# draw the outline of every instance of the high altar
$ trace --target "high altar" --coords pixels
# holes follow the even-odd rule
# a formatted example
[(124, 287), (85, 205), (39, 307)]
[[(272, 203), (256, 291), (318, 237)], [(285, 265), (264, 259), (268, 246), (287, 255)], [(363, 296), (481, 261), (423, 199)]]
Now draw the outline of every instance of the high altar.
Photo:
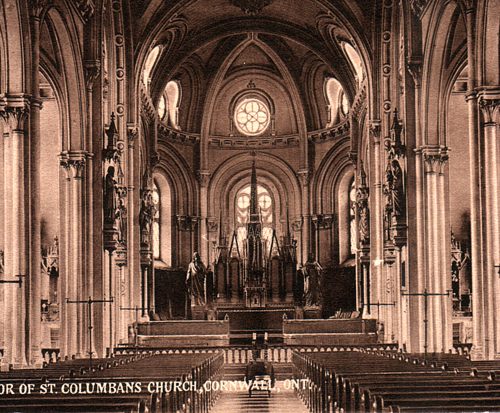
[(217, 310), (242, 309), (292, 309), (300, 303), (302, 292), (299, 288), (300, 283), (297, 277), (296, 248), (294, 239), (292, 238), (287, 217), (287, 227), (286, 234), (279, 241), (275, 230), (273, 230), (270, 242), (263, 239), (262, 226), (262, 221), (257, 199), (257, 173), (254, 161), (252, 166), (249, 214), (249, 218), (246, 227), (246, 238), (243, 245), (239, 245), (238, 238), (234, 230), (229, 244), (221, 225), (219, 232), (219, 237), (216, 259), (214, 265), (214, 306)]

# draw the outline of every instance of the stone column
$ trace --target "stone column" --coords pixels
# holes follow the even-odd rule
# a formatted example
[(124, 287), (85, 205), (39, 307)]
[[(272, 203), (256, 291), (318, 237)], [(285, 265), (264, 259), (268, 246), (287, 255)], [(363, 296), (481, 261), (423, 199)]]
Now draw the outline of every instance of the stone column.
[[(371, 145), (373, 156), (372, 163), (370, 167), (371, 172), (370, 177), (372, 190), (370, 200), (370, 209), (371, 213), (370, 232), (371, 237), (370, 251), (372, 266), (370, 273), (370, 297), (367, 297), (370, 303), (374, 303), (382, 300), (383, 278), (383, 245), (382, 202), (381, 162), (380, 156), (381, 152), (380, 138), (381, 128), (381, 122), (378, 120), (372, 120), (370, 126), (370, 131), (372, 139), (372, 145)], [(373, 318), (374, 311), (370, 308), (370, 313)]]
[(31, 93), (32, 97), (30, 113), (30, 137), (29, 141), (30, 167), (30, 260), (29, 280), (30, 298), (29, 317), (29, 364), (40, 367), (42, 363), (41, 346), (41, 267), (40, 263), (41, 257), (41, 221), (40, 198), (40, 116), (41, 102), (39, 93), (40, 85), (40, 19), (45, 7), (45, 1), (38, 0), (33, 2), (31, 18), (32, 51), (31, 74)]
[[(84, 151), (73, 151), (71, 152), (63, 152), (61, 156), (61, 165), (65, 168), (67, 175), (67, 196), (68, 220), (66, 227), (68, 231), (67, 242), (68, 246), (67, 267), (68, 272), (64, 275), (66, 279), (66, 291), (62, 291), (62, 299), (79, 300), (85, 300), (82, 282), (83, 274), (83, 237), (82, 233), (83, 207), (83, 174), (87, 156)], [(66, 314), (64, 331), (66, 331), (65, 343), (66, 355), (80, 357), (85, 353), (85, 338), (82, 321), (83, 317), (83, 306), (76, 304), (65, 304), (65, 310)]]
[(210, 243), (207, 225), (208, 213), (208, 185), (210, 177), (210, 172), (207, 170), (199, 170), (197, 174), (199, 184), (200, 198), (200, 229), (199, 233), (200, 247), (200, 255), (203, 261), (207, 266), (210, 264), (209, 259), (209, 243)]
[(475, 12), (474, 7), (468, 7), (466, 11), (467, 46), (468, 80), (468, 92), (466, 98), (468, 106), (469, 163), (470, 167), (470, 187), (471, 201), (470, 205), (471, 223), (471, 249), (472, 299), (473, 327), (473, 344), (470, 356), (475, 359), (482, 359), (485, 354), (485, 328), (484, 319), (487, 310), (483, 307), (484, 301), (482, 271), (481, 264), (483, 260), (482, 253), (483, 249), (481, 234), (482, 219), (481, 214), (480, 175), (481, 161), (479, 152), (480, 144), (478, 133), (478, 113), (477, 94), (475, 90), (477, 84)]
[(500, 318), (499, 314), (500, 308), (500, 292), (498, 270), (494, 267), (500, 265), (500, 220), (498, 180), (498, 166), (499, 162), (497, 137), (498, 123), (498, 115), (500, 111), (500, 91), (496, 91), (495, 95), (480, 96), (479, 103), (483, 117), (482, 129), (484, 142), (484, 194), (485, 204), (484, 211), (486, 239), (485, 262), (483, 268), (484, 273), (483, 284), (483, 292), (485, 299), (485, 324), (486, 340), (485, 357), (494, 358), (500, 354)]
[[(86, 60), (84, 63), (87, 106), (86, 121), (86, 138), (88, 153), (85, 167), (87, 172), (85, 186), (85, 221), (86, 225), (85, 238), (85, 261), (82, 268), (82, 278), (84, 282), (83, 297), (95, 297), (94, 286), (94, 233), (94, 197), (93, 154), (93, 90), (95, 82), (100, 74), (100, 60)], [(83, 340), (83, 344), (85, 351), (89, 351), (90, 338), (89, 334), (95, 334), (95, 329), (88, 333), (88, 323), (87, 306), (82, 306), (81, 316), (79, 320), (85, 335)], [(92, 343), (93, 347), (90, 351), (95, 352), (96, 341), (93, 336)], [(95, 309), (94, 307), (92, 317), (95, 318)], [(97, 325), (94, 321), (92, 325)]]
[[(3, 136), (2, 140), (3, 146), (3, 169), (2, 173), (3, 185), (3, 214), (2, 219), (4, 223), (3, 241), (4, 261), (4, 270), (3, 277), (12, 276), (13, 272), (13, 258), (11, 240), (12, 228), (14, 224), (12, 217), (12, 204), (10, 198), (11, 194), (12, 170), (11, 149), (12, 145), (10, 137), (10, 130), (7, 113), (3, 111), (2, 118), (5, 121), (3, 125)], [(3, 324), (3, 337), (4, 343), (13, 343), (13, 338), (14, 334), (11, 310), (15, 285), (7, 284), (3, 284), (0, 288), (2, 290), (4, 307), (2, 312)], [(9, 371), (9, 365), (13, 363), (12, 357), (13, 349), (10, 344), (3, 348), (3, 357), (1, 360), (1, 371)]]
[[(423, 173), (424, 169), (422, 152), (421, 148), (423, 144), (421, 116), (421, 87), (422, 65), (420, 57), (414, 58), (407, 62), (407, 68), (411, 75), (414, 83), (415, 97), (415, 164), (414, 168), (415, 174), (415, 199), (416, 255), (416, 281), (411, 280), (407, 271), (407, 288), (412, 293), (418, 293), (423, 291), (426, 285), (425, 276), (425, 245), (424, 212), (424, 182)], [(422, 299), (405, 297), (408, 310), (408, 326), (410, 330), (407, 333), (410, 340), (408, 351), (423, 352), (424, 322), (423, 324), (424, 312), (424, 303)], [(413, 270), (409, 259), (407, 260), (409, 269)]]
[[(140, 305), (140, 300), (138, 300), (138, 287), (140, 284), (140, 277), (136, 269), (136, 262), (137, 254), (135, 251), (139, 250), (136, 245), (137, 243), (135, 219), (135, 214), (136, 196), (134, 183), (136, 178), (135, 175), (135, 145), (138, 135), (138, 127), (134, 124), (127, 124), (128, 151), (127, 162), (128, 184), (128, 200), (127, 211), (129, 219), (127, 231), (128, 261), (127, 270), (128, 274), (125, 277), (127, 285), (129, 302), (124, 306), (131, 307), (135, 305)], [(125, 324), (125, 332), (128, 324), (135, 322), (135, 313), (128, 311), (124, 311), (124, 318), (127, 320)]]
[(303, 222), (302, 231), (302, 244), (301, 248), (302, 252), (301, 257), (302, 258), (298, 263), (303, 264), (307, 259), (308, 255), (311, 250), (311, 222), (310, 199), (310, 171), (307, 169), (302, 169), (298, 171), (301, 187), (302, 195), (301, 193), (302, 209)]
[[(425, 208), (426, 258), (427, 288), (429, 293), (438, 294), (446, 294), (447, 290), (443, 290), (443, 278), (449, 275), (449, 267), (443, 268), (441, 257), (445, 256), (448, 249), (442, 242), (448, 239), (443, 233), (442, 216), (441, 207), (444, 207), (444, 179), (440, 179), (447, 157), (447, 147), (437, 146), (427, 146), (422, 149), (425, 165), (425, 189), (426, 199)], [(451, 328), (446, 329), (451, 305), (449, 296), (428, 296), (428, 352), (446, 352), (451, 343), (447, 336), (451, 334)], [(419, 299), (424, 300), (423, 296)]]
[(29, 197), (25, 185), (25, 168), (27, 163), (25, 147), (25, 125), (29, 112), (28, 103), (24, 97), (20, 97), (6, 107), (4, 114), (9, 126), (9, 135), (4, 150), (4, 167), (7, 171), (5, 185), (6, 210), (5, 217), (9, 232), (5, 233), (6, 266), (5, 273), (6, 278), (12, 279), (22, 275), (22, 288), (15, 284), (4, 285), (5, 301), (9, 305), (6, 330), (7, 337), (11, 337), (11, 353), (4, 357), (6, 362), (18, 368), (26, 365), (25, 328), (26, 306), (26, 290), (28, 263), (26, 229), (28, 213), (26, 201)]

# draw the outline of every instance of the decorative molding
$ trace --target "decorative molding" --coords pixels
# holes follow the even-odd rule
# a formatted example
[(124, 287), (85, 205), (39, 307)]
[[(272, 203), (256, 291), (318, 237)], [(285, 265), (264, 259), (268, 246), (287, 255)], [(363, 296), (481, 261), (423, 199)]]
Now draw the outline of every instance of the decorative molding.
[(218, 136), (209, 138), (209, 146), (221, 149), (255, 148), (267, 148), (272, 149), (272, 148), (295, 147), (299, 146), (299, 135), (293, 135), (291, 136), (274, 136), (254, 137), (250, 138), (244, 137), (220, 137)]
[(141, 83), (140, 94), (141, 101), (141, 105), (140, 109), (142, 114), (152, 123), (153, 123), (158, 116), (157, 112), (155, 108), (151, 99), (145, 90), (145, 86)]
[(363, 116), (359, 116), (366, 110), (367, 106), (367, 98), (366, 100), (367, 95), (366, 91), (367, 87), (367, 83), (365, 79), (363, 82), (361, 87), (354, 98), (353, 105), (352, 103), (350, 113), (355, 118), (359, 119)]
[(318, 142), (330, 141), (334, 139), (338, 139), (350, 136), (350, 121), (346, 118), (345, 120), (337, 124), (332, 127), (327, 129), (310, 132), (308, 133), (308, 137), (309, 141), (317, 143)]
[(261, 13), (265, 6), (269, 6), (274, 0), (230, 0), (230, 3), (235, 6), (240, 8), (246, 15), (254, 16)]
[(163, 139), (167, 141), (171, 141), (187, 145), (194, 145), (200, 141), (200, 135), (198, 134), (188, 133), (173, 129), (167, 126), (163, 122), (158, 122), (158, 135), (159, 139)]

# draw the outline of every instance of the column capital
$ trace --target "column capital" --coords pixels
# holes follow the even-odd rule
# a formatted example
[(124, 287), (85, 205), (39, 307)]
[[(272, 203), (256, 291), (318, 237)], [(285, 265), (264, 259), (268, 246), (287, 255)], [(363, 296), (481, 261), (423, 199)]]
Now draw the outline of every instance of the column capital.
[(410, 3), (411, 9), (414, 15), (419, 19), (421, 18), (424, 12), (428, 2), (427, 0), (410, 0)]
[(66, 170), (67, 174), (67, 180), (76, 179), (83, 179), (83, 170), (87, 160), (90, 156), (90, 154), (84, 151), (66, 151), (59, 154), (60, 160), (60, 165)]
[(197, 179), (201, 187), (204, 188), (208, 187), (211, 175), (210, 171), (206, 170), (198, 170), (196, 174), (197, 175)]
[(303, 168), (298, 171), (298, 176), (301, 183), (303, 187), (304, 187), (308, 186), (310, 182), (311, 174), (310, 170), (307, 168)]
[(48, 9), (52, 4), (52, 0), (32, 0), (28, 3), (30, 3), (30, 16), (35, 20), (41, 20), (41, 19)]
[(134, 123), (128, 123), (127, 126), (127, 137), (129, 142), (129, 146), (133, 146), (138, 136), (138, 128), (136, 124)]
[(28, 102), (22, 106), (5, 106), (3, 111), (0, 114), (5, 122), (13, 131), (24, 132), (24, 127), (25, 123), (28, 118), (30, 111), (30, 106)]
[(379, 119), (369, 120), (369, 130), (372, 137), (374, 143), (379, 144), (380, 142), (381, 126), (381, 122)]
[(445, 164), (448, 159), (448, 148), (444, 146), (438, 145), (430, 145), (421, 147), (421, 153), (423, 154), (424, 162), (425, 172), (429, 174), (439, 173), (443, 173), (443, 168)]
[(483, 115), (484, 123), (486, 125), (494, 125), (498, 123), (497, 118), (499, 112), (500, 104), (500, 97), (492, 99), (484, 96), (479, 96), (479, 107)]
[(317, 215), (312, 215), (312, 221), (316, 228), (317, 229), (331, 229), (335, 218), (333, 214), (315, 214)]
[(357, 162), (358, 156), (356, 151), (351, 151), (353, 150), (349, 151), (347, 155), (355, 170), (357, 167)]
[(420, 56), (413, 56), (407, 58), (406, 66), (408, 71), (412, 77), (414, 84), (416, 88), (420, 88), (421, 84), (422, 74), (422, 57)]
[(101, 70), (101, 64), (100, 60), (84, 60), (84, 66), (85, 82), (87, 91), (92, 91), (95, 81), (100, 74)]

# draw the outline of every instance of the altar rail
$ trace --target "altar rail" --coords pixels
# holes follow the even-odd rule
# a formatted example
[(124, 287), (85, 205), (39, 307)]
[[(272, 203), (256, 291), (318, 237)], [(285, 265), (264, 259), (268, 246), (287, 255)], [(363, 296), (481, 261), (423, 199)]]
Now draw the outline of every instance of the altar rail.
[[(257, 358), (266, 359), (272, 363), (292, 363), (292, 352), (309, 354), (311, 353), (328, 352), (354, 351), (361, 348), (367, 351), (398, 351), (398, 344), (390, 343), (388, 344), (378, 344), (366, 346), (285, 346), (275, 345), (264, 348), (258, 349)], [(255, 350), (253, 346), (234, 346), (197, 349), (187, 347), (182, 349), (176, 348), (165, 349), (163, 348), (138, 348), (121, 346), (115, 349), (115, 355), (144, 354), (194, 354), (213, 353), (222, 350), (224, 354), (224, 362), (227, 364), (240, 364), (244, 365), (252, 360), (252, 355)]]

